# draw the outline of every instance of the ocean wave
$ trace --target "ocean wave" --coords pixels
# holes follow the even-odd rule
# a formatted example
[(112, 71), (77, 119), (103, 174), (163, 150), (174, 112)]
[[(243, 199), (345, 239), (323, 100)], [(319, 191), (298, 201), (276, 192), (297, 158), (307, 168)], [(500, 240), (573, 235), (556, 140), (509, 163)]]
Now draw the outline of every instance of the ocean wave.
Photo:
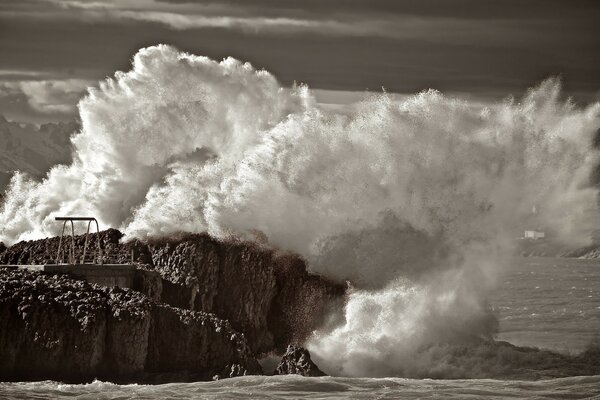
[(527, 399), (531, 398), (544, 399), (582, 399), (600, 396), (600, 376), (574, 377), (535, 381), (477, 379), (473, 380), (419, 380), (396, 378), (336, 378), (332, 377), (310, 378), (294, 376), (264, 377), (248, 376), (214, 382), (178, 383), (152, 386), (138, 385), (116, 385), (111, 383), (96, 381), (90, 384), (78, 385), (65, 385), (53, 381), (18, 383), (0, 383), (0, 392), (7, 400), (27, 398), (86, 399), (102, 399), (111, 400), (135, 398), (139, 399), (190, 398), (215, 399), (238, 399), (242, 398), (265, 399), (390, 399), (398, 398), (409, 399), (447, 398), (452, 399), (486, 398), (503, 399)]
[(407, 364), (426, 365), (415, 349), (471, 337), (492, 338), (498, 325), (485, 300), (498, 274), (508, 263), (515, 230), (536, 210), (536, 221), (554, 232), (561, 241), (582, 241), (576, 218), (596, 202), (599, 152), (593, 145), (600, 119), (600, 102), (582, 108), (562, 98), (560, 81), (549, 78), (517, 100), (511, 99), (484, 107), (429, 90), (399, 100), (385, 93), (371, 95), (346, 114), (320, 108), (308, 87), (283, 88), (271, 74), (231, 58), (218, 62), (161, 45), (142, 49), (133, 58), (133, 68), (97, 84), (78, 104), (82, 130), (71, 138), (74, 150), (72, 165), (54, 167), (41, 182), (18, 172), (13, 178), (0, 213), (0, 239), (9, 242), (59, 233), (53, 217), (63, 214), (88, 214), (96, 216), (103, 226), (121, 227), (129, 237), (165, 236), (179, 231), (208, 232), (219, 237), (234, 236), (265, 242), (274, 247), (294, 251), (306, 258), (312, 270), (342, 282), (347, 281), (352, 288), (347, 304), (332, 324), (315, 333), (308, 345), (325, 372), (354, 376), (381, 376), (402, 374)]

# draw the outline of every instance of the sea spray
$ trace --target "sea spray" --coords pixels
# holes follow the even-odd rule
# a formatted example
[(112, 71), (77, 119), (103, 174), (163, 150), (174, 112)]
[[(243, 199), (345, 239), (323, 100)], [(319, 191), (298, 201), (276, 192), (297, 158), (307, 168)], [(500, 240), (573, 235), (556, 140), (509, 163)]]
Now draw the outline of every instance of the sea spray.
[(93, 214), (106, 226), (119, 226), (131, 237), (167, 235), (181, 230), (268, 240), (272, 246), (301, 253), (308, 261), (312, 270), (353, 286), (340, 324), (317, 331), (307, 345), (326, 372), (347, 375), (383, 375), (406, 374), (408, 364), (428, 369), (428, 359), (419, 351), (430, 344), (493, 336), (497, 325), (484, 300), (498, 273), (508, 262), (513, 238), (536, 206), (536, 223), (554, 232), (561, 241), (577, 242), (583, 240), (576, 221), (580, 214), (595, 203), (596, 189), (589, 181), (600, 156), (591, 146), (600, 121), (600, 103), (583, 108), (561, 99), (560, 81), (551, 78), (530, 91), (519, 101), (510, 100), (482, 107), (429, 90), (401, 100), (385, 93), (372, 95), (342, 115), (320, 107), (307, 87), (282, 88), (271, 74), (230, 58), (219, 63), (162, 45), (140, 50), (134, 58), (132, 70), (100, 83), (79, 102), (82, 130), (72, 138), (74, 153), (72, 166), (56, 166), (41, 183), (20, 174), (14, 176), (0, 215), (0, 240), (8, 242), (58, 233), (52, 217), (59, 214)]

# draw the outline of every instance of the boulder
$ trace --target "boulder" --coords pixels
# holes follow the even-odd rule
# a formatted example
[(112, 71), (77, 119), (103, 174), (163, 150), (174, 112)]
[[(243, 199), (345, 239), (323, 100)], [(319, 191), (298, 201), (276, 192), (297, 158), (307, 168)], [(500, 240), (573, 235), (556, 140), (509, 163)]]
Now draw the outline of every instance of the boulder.
[(61, 275), (47, 275), (31, 271), (0, 268), (0, 354), (0, 381), (15, 380), (44, 380), (49, 379), (76, 382), (88, 381), (95, 378), (120, 382), (158, 382), (161, 374), (167, 381), (209, 379), (217, 373), (227, 377), (231, 374), (258, 374), (262, 372), (248, 345), (244, 335), (232, 329), (229, 323), (212, 314), (179, 309), (158, 303), (134, 290), (102, 287)]
[(275, 371), (275, 375), (284, 375), (293, 374), (311, 377), (326, 376), (326, 374), (317, 367), (311, 359), (310, 354), (305, 348), (293, 345), (289, 345), (287, 349)]

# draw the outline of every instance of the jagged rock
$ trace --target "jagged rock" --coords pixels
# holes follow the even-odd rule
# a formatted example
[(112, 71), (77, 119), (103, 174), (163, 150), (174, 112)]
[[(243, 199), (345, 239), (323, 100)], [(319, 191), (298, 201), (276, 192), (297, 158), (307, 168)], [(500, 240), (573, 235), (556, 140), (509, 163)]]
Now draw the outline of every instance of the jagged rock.
[[(172, 290), (168, 285), (164, 286), (166, 302), (196, 310), (212, 312), (230, 321), (234, 328), (245, 333), (252, 348), (257, 353), (270, 351), (273, 347), (273, 337), (267, 324), (267, 318), (271, 303), (276, 291), (275, 276), (273, 270), (272, 251), (259, 247), (252, 243), (221, 242), (204, 233), (176, 238), (154, 240), (148, 243), (154, 266), (165, 279), (177, 286)], [(181, 286), (186, 287), (187, 291), (181, 290)]]
[[(191, 309), (212, 312), (230, 321), (234, 329), (244, 332), (253, 351), (261, 355), (275, 349), (283, 351), (287, 343), (303, 341), (319, 324), (330, 307), (344, 296), (345, 288), (319, 276), (308, 273), (304, 261), (296, 255), (282, 254), (249, 242), (221, 241), (204, 234), (195, 234), (172, 238), (149, 241), (148, 245), (154, 267), (167, 280), (178, 286), (176, 291), (163, 284), (163, 301), (183, 307), (188, 304)], [(186, 287), (188, 291), (181, 290), (181, 286)]]
[(0, 268), (0, 352), (0, 380), (49, 379), (72, 381), (83, 381), (95, 378), (122, 381), (154, 381), (153, 376), (168, 373), (167, 380), (207, 379), (236, 365), (235, 372), (251, 374), (261, 373), (260, 367), (252, 354), (244, 336), (232, 329), (229, 323), (211, 314), (179, 309), (157, 303), (134, 290), (101, 287), (59, 275), (46, 275), (29, 271)]
[[(217, 240), (207, 234), (182, 234), (167, 238), (149, 240), (145, 242), (135, 239), (121, 244), (122, 233), (113, 228), (99, 234), (105, 256), (118, 263), (134, 261), (140, 269), (134, 281), (134, 288), (156, 300), (180, 308), (213, 313), (229, 321), (234, 329), (244, 333), (252, 351), (258, 354), (265, 354), (273, 350), (283, 352), (287, 343), (301, 343), (320, 324), (330, 307), (336, 307), (343, 300), (345, 287), (308, 272), (304, 261), (297, 255), (283, 254), (251, 242)], [(41, 264), (54, 262), (58, 248), (58, 237), (17, 243), (0, 254), (0, 264)], [(84, 235), (76, 236), (76, 257), (80, 256), (84, 241)], [(98, 237), (95, 233), (89, 236), (88, 249), (95, 249)]]
[(305, 348), (293, 345), (289, 345), (287, 349), (275, 371), (275, 375), (285, 375), (292, 374), (315, 377), (320, 376), (326, 376), (312, 361), (309, 352)]
[[(0, 254), (0, 264), (12, 264), (16, 265), (33, 264), (48, 264), (56, 261), (60, 239), (60, 237), (53, 237), (44, 239), (29, 241), (21, 241), (11, 246)], [(121, 232), (115, 229), (109, 229), (100, 233), (101, 247), (102, 247), (106, 263), (114, 262), (121, 263), (130, 261), (132, 245), (128, 246), (121, 245), (119, 241), (123, 235)], [(81, 258), (85, 241), (85, 235), (77, 235), (75, 238), (75, 258), (79, 260)], [(97, 246), (98, 234), (94, 233), (89, 235), (88, 253), (96, 252)], [(63, 249), (70, 249), (72, 237), (68, 236), (63, 239)]]
[(211, 371), (203, 378), (208, 379), (218, 372), (225, 376), (221, 371), (230, 370), (233, 365), (237, 365), (237, 369), (241, 375), (262, 373), (260, 366), (252, 354), (244, 335), (233, 330), (228, 322), (219, 318), (212, 314), (179, 309), (163, 305), (159, 305), (154, 311), (154, 316), (149, 339), (150, 346), (148, 352), (146, 370), (152, 372), (187, 370), (192, 371)]
[(149, 269), (144, 265), (139, 265), (134, 274), (132, 289), (141, 293), (158, 302), (163, 302), (164, 282), (159, 273), (153, 270)]
[(334, 284), (320, 276), (307, 273), (305, 261), (295, 254), (280, 254), (273, 258), (273, 264), (276, 281), (276, 293), (272, 301), (268, 317), (268, 326), (273, 335), (275, 348), (279, 352), (284, 352), (288, 343), (303, 343), (316, 328), (321, 325), (325, 316), (330, 314), (331, 309), (343, 309), (345, 286)]

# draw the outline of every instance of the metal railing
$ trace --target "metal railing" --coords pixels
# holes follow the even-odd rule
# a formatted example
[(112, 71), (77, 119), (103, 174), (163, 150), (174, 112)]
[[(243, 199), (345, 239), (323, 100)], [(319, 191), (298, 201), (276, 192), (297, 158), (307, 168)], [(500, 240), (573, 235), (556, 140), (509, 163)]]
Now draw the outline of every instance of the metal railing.
[[(68, 262), (70, 264), (77, 264), (75, 256), (75, 244), (74, 221), (87, 221), (88, 223), (87, 230), (85, 236), (85, 240), (83, 252), (80, 263), (83, 264), (87, 261), (86, 258), (90, 228), (92, 223), (95, 222), (97, 230), (97, 252), (94, 256), (91, 263), (95, 265), (97, 260), (99, 265), (103, 265), (103, 256), (101, 244), (101, 238), (99, 229), (99, 225), (96, 219), (92, 217), (56, 217), (55, 221), (64, 221), (56, 259), (56, 264), (60, 264), (60, 262), (64, 257), (64, 250), (62, 248), (64, 233), (68, 221), (71, 225), (71, 245)], [(61, 255), (61, 250), (63, 250), (62, 258)]]

